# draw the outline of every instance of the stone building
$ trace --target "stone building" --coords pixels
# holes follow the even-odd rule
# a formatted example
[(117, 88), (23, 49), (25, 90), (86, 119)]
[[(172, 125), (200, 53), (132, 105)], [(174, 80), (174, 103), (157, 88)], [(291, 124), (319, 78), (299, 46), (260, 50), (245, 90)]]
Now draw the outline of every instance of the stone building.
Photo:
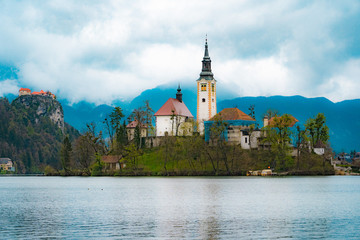
[(138, 120), (133, 120), (135, 121), (130, 122), (126, 127), (127, 132), (128, 140), (131, 141), (134, 139), (135, 135), (135, 130), (139, 125), (139, 127), (141, 138), (146, 137), (147, 137), (147, 133), (148, 129), (147, 125), (143, 124), (144, 123), (139, 123)]
[(241, 145), (242, 149), (257, 148), (257, 137), (261, 132), (252, 128), (255, 126), (256, 121), (254, 119), (237, 108), (225, 108), (209, 120), (204, 122), (205, 132), (205, 140), (210, 143), (211, 139), (211, 135), (212, 127), (216, 126), (216, 124), (223, 124), (226, 128), (222, 134), (223, 139), (231, 144)]
[(19, 92), (19, 96), (27, 95), (31, 95), (31, 90), (28, 88), (20, 88)]

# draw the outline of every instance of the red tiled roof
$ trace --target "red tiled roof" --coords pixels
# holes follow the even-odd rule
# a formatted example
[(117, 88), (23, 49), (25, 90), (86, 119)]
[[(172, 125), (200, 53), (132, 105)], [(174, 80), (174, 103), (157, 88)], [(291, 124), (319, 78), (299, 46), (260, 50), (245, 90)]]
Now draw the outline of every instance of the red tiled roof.
[(169, 98), (165, 104), (153, 115), (156, 116), (170, 116), (174, 114), (176, 115), (188, 117), (193, 118), (193, 116), (189, 110), (184, 103), (185, 102), (181, 102), (178, 100), (173, 98)]
[(25, 91), (30, 92), (32, 91), (28, 88), (20, 88), (19, 92), (20, 91)]
[(217, 119), (226, 120), (242, 120), (255, 121), (255, 119), (254, 119), (237, 108), (225, 108), (220, 112), (210, 119), (210, 121), (213, 121)]
[(31, 94), (36, 95), (45, 95), (46, 93), (42, 90), (39, 92), (34, 92)]
[[(139, 121), (135, 120), (131, 122), (125, 127), (128, 128), (134, 128), (138, 126), (138, 122)], [(147, 126), (145, 124), (141, 123), (140, 122), (140, 127), (143, 128), (147, 128)]]
[(102, 156), (101, 159), (104, 163), (118, 163), (119, 161), (122, 157), (123, 156), (115, 155), (109, 155), (107, 156)]
[[(291, 120), (291, 122), (289, 126), (289, 127), (293, 127), (298, 121), (296, 118), (291, 115), (289, 115)], [(279, 116), (274, 116), (276, 117), (273, 117), (270, 119), (268, 124), (270, 125), (268, 126), (272, 126), (274, 124), (274, 120), (280, 118)]]

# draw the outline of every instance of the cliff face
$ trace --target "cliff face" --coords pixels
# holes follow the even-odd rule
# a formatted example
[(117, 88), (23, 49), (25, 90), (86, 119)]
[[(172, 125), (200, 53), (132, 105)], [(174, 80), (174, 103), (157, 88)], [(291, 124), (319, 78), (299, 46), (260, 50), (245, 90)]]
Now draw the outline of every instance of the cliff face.
[(60, 151), (63, 139), (67, 135), (72, 142), (79, 136), (79, 132), (68, 124), (64, 122), (64, 116), (62, 107), (58, 101), (54, 100), (50, 97), (42, 96), (22, 96), (17, 98), (10, 104), (8, 99), (0, 98), (0, 157), (8, 157), (12, 159), (18, 173), (37, 173), (42, 172), (45, 167), (49, 165), (57, 169), (61, 169), (60, 158)]
[(51, 121), (61, 129), (64, 134), (64, 115), (62, 105), (57, 101), (48, 96), (32, 95), (19, 96), (19, 97), (13, 101), (12, 105), (16, 107), (24, 106), (27, 111), (28, 111), (30, 116), (32, 116), (36, 124), (39, 123), (39, 117), (49, 117)]

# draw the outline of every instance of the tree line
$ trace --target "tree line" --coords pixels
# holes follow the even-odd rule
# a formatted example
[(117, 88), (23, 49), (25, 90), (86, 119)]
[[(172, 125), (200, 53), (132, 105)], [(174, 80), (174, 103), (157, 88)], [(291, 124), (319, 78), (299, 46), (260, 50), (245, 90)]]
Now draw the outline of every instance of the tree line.
[[(147, 100), (142, 106), (134, 110), (126, 120), (121, 107), (116, 107), (104, 120), (105, 130), (108, 137), (104, 138), (103, 132), (96, 130), (96, 124), (90, 123), (86, 125), (86, 131), (72, 143), (65, 137), (61, 150), (61, 161), (62, 167), (61, 174), (68, 175), (101, 175), (105, 174), (116, 175), (244, 175), (247, 171), (267, 168), (271, 168), (279, 172), (287, 171), (293, 174), (332, 174), (332, 169), (328, 157), (331, 150), (328, 145), (329, 135), (325, 117), (321, 112), (313, 118), (309, 119), (303, 127), (291, 128), (292, 118), (287, 113), (281, 116), (278, 112), (270, 110), (264, 114), (271, 118), (275, 117), (271, 126), (264, 127), (258, 143), (271, 146), (267, 149), (245, 150), (238, 145), (229, 144), (223, 136), (228, 127), (227, 122), (220, 119), (214, 121), (210, 131), (211, 143), (205, 141), (204, 137), (195, 132), (192, 136), (182, 137), (175, 134), (162, 137), (159, 146), (151, 147), (145, 145), (145, 139), (155, 135), (153, 110)], [(105, 171), (104, 164), (101, 160), (102, 155), (120, 155), (119, 162), (126, 164), (126, 168), (115, 171)], [(134, 121), (139, 123), (134, 130), (134, 138), (130, 140), (126, 129), (127, 123)], [(314, 155), (314, 150), (319, 143), (326, 145), (327, 153), (322, 156)], [(141, 126), (145, 126), (148, 130), (145, 137), (141, 137)], [(258, 126), (254, 125), (249, 127), (250, 135)], [(254, 106), (250, 106), (250, 115), (255, 116)], [(49, 174), (56, 172), (56, 169), (48, 169)], [(293, 154), (294, 149), (292, 145), (296, 147), (297, 155)], [(197, 123), (193, 123), (195, 130)]]

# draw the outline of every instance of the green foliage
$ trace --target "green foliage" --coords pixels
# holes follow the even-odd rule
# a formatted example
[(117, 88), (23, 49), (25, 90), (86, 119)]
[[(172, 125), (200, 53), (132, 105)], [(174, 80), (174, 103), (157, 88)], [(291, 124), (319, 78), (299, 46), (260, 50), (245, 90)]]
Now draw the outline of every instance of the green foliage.
[(62, 167), (66, 174), (69, 174), (70, 172), (71, 163), (72, 153), (72, 146), (68, 136), (67, 135), (64, 139), (61, 149), (60, 156), (61, 154), (61, 163)]
[(127, 168), (131, 169), (135, 175), (136, 175), (139, 168), (139, 158), (142, 154), (143, 153), (141, 149), (138, 149), (136, 145), (135, 144), (131, 144), (125, 147), (125, 153), (123, 162), (125, 162), (127, 166)]
[(103, 172), (104, 164), (101, 160), (101, 156), (98, 154), (96, 154), (95, 159), (95, 163), (92, 165), (91, 170), (91, 176), (99, 176), (103, 175)]
[(44, 174), (47, 176), (54, 176), (58, 174), (58, 171), (51, 166), (47, 165), (44, 169)]
[[(30, 96), (15, 99), (10, 105), (7, 99), (0, 99), (0, 146), (2, 157), (9, 157), (15, 162), (17, 173), (38, 173), (48, 165), (56, 169), (61, 169), (60, 151), (64, 137), (68, 134), (70, 142), (79, 136), (79, 132), (67, 124), (65, 124), (64, 132), (50, 120), (49, 115), (57, 109), (61, 108), (61, 104), (51, 99), (33, 98)], [(47, 112), (38, 115), (37, 110), (41, 101), (44, 107)]]
[(318, 143), (321, 142), (325, 144), (328, 142), (329, 138), (329, 129), (326, 125), (326, 119), (323, 113), (318, 113), (316, 117), (308, 119), (305, 125), (306, 129), (306, 132), (310, 139), (312, 148)]

